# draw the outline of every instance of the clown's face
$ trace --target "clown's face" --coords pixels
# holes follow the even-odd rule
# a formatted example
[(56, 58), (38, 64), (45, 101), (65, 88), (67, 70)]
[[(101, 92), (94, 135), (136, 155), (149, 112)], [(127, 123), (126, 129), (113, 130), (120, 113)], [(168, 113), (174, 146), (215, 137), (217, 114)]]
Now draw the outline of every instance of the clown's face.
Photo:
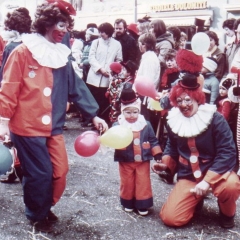
[(190, 117), (194, 115), (197, 112), (198, 108), (198, 104), (196, 100), (192, 98), (188, 95), (185, 93), (183, 93), (176, 99), (178, 107), (182, 114), (186, 117)]
[(129, 123), (133, 123), (137, 121), (139, 115), (139, 111), (138, 108), (133, 107), (130, 107), (126, 108), (123, 112), (123, 114), (127, 122), (128, 121)]
[(69, 24), (64, 22), (58, 22), (58, 23), (51, 27), (47, 29), (47, 31), (44, 37), (49, 41), (53, 43), (61, 43), (63, 38), (67, 31)]

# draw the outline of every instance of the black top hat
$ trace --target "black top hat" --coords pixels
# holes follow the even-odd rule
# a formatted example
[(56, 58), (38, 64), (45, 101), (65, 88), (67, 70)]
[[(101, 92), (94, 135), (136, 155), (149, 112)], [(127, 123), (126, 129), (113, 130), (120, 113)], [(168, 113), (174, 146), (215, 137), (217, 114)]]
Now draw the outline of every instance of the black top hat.
[(132, 88), (132, 84), (128, 82), (126, 82), (123, 87), (120, 97), (121, 103), (123, 104), (127, 104), (135, 102), (137, 99), (136, 93), (135, 92)]
[(199, 27), (203, 27), (205, 22), (205, 20), (196, 18), (195, 19), (194, 25)]
[(121, 62), (121, 63), (127, 70), (127, 71), (131, 73), (131, 75), (134, 75), (135, 73), (138, 68), (137, 64), (132, 61), (133, 60), (129, 60), (125, 63), (126, 62)]
[(189, 89), (196, 89), (200, 87), (200, 85), (197, 81), (197, 76), (193, 74), (187, 73), (185, 73), (182, 77), (180, 81), (179, 80), (179, 85), (184, 88)]

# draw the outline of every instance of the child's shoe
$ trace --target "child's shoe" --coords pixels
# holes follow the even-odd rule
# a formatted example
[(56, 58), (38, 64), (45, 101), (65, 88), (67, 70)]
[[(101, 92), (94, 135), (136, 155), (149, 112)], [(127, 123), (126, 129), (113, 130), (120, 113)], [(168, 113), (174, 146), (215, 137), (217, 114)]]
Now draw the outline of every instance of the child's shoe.
[(132, 210), (134, 209), (129, 208), (124, 208), (125, 211), (129, 213), (134, 211)]
[(138, 209), (138, 213), (142, 216), (146, 216), (148, 214), (148, 210), (146, 209)]

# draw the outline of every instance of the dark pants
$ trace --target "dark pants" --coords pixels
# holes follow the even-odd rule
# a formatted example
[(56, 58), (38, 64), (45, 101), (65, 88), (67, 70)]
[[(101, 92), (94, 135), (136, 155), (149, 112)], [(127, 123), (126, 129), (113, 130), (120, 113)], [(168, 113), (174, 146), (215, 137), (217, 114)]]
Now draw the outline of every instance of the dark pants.
[(99, 112), (98, 116), (101, 118), (103, 118), (108, 124), (110, 121), (109, 117), (110, 107), (109, 101), (105, 96), (105, 94), (107, 90), (107, 87), (96, 87), (92, 85), (88, 84), (87, 85), (89, 89), (99, 106)]
[(61, 197), (66, 185), (66, 175), (68, 171), (68, 161), (63, 136), (59, 135), (47, 137), (24, 137), (11, 133), (11, 139), (16, 147), (18, 156), (23, 170), (23, 181), (22, 179), (25, 207), (26, 205), (25, 212), (26, 216), (29, 220), (38, 221), (45, 219), (50, 209)]

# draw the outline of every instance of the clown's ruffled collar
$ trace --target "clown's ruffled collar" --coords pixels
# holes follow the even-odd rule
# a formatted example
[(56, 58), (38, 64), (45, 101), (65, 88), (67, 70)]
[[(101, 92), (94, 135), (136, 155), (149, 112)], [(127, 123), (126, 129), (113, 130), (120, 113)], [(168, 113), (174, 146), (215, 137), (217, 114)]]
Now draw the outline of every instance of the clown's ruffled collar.
[(1, 32), (1, 36), (6, 43), (6, 45), (7, 45), (12, 42), (21, 42), (22, 40), (21, 35), (18, 31), (14, 30), (5, 30)]
[(130, 123), (124, 119), (126, 118), (121, 114), (120, 116), (119, 114), (118, 121), (121, 126), (122, 126), (132, 130), (133, 131), (141, 131), (147, 124), (147, 123), (144, 117), (142, 116), (144, 115), (139, 114), (138, 117), (137, 121), (133, 123)]
[(205, 104), (204, 105), (200, 105), (196, 114), (189, 118), (185, 117), (178, 108), (175, 107), (170, 110), (167, 119), (168, 119), (168, 123), (170, 127), (173, 132), (174, 133), (181, 137), (194, 137), (200, 134), (205, 131), (208, 127), (212, 120), (213, 116), (217, 109), (215, 105)]
[(32, 54), (33, 58), (42, 66), (44, 66), (56, 69), (65, 66), (68, 60), (68, 56), (70, 55), (71, 51), (68, 47), (63, 44), (59, 43), (53, 44), (55, 43), (50, 42), (44, 37), (42, 35), (35, 33), (31, 33), (33, 34), (23, 34), (22, 36), (22, 40), (28, 49)]

